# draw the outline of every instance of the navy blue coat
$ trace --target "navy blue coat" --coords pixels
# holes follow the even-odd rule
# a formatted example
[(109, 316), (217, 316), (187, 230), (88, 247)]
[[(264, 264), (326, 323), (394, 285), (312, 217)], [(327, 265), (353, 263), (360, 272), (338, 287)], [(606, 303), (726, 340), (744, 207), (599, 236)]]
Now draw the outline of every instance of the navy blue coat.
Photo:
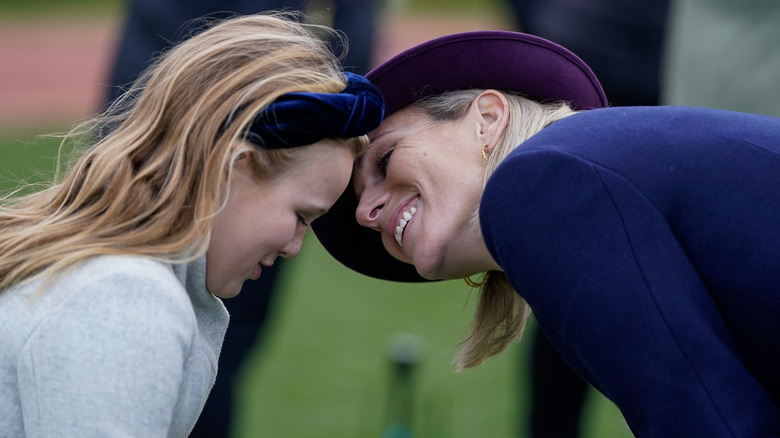
[(780, 176), (780, 118), (696, 108), (666, 107), (630, 107), (587, 110), (551, 125), (516, 149), (490, 177), (479, 212), (486, 245), (517, 291), (528, 301), (542, 329), (567, 361), (587, 380), (617, 404), (635, 434), (640, 437), (780, 437)]

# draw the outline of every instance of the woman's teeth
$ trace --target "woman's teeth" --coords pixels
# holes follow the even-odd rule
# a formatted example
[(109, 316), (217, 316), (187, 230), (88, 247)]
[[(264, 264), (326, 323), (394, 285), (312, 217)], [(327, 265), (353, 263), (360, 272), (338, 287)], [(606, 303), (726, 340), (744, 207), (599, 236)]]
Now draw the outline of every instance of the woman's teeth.
[(399, 221), (399, 225), (395, 229), (395, 234), (394, 236), (399, 246), (403, 246), (403, 236), (404, 230), (406, 226), (416, 212), (417, 211), (416, 207), (412, 207), (409, 212), (403, 212), (402, 217), (403, 218)]

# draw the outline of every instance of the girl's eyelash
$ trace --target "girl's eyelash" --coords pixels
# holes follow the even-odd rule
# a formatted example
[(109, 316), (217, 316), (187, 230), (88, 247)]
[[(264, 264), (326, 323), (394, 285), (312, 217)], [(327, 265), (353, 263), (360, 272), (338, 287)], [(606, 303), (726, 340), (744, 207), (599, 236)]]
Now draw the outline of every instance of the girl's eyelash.
[(298, 219), (302, 225), (303, 224), (306, 227), (310, 226), (309, 225), (305, 220), (305, 219), (302, 215), (298, 215)]

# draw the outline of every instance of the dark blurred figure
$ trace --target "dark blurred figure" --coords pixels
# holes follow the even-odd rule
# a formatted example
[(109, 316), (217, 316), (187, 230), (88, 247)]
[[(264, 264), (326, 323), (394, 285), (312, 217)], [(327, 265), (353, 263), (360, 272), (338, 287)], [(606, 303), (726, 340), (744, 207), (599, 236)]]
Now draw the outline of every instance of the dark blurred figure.
[[(349, 50), (343, 62), (345, 69), (356, 73), (365, 74), (369, 69), (377, 12), (377, 2), (373, 0), (129, 0), (126, 7), (125, 24), (111, 76), (111, 85), (124, 85), (132, 81), (149, 62), (153, 56), (173, 43), (190, 36), (192, 20), (205, 16), (219, 18), (240, 14), (251, 14), (272, 10), (304, 11), (312, 17), (322, 16), (329, 22), (322, 23), (344, 32), (348, 38)], [(114, 100), (121, 90), (114, 87), (108, 99)], [(337, 48), (335, 53), (341, 53), (341, 49)]]
[[(343, 62), (345, 69), (363, 74), (369, 70), (376, 15), (375, 0), (311, 0), (307, 1), (253, 0), (128, 0), (123, 32), (111, 73), (110, 84), (106, 98), (108, 104), (122, 92), (122, 87), (132, 82), (154, 57), (170, 45), (187, 37), (199, 23), (193, 20), (202, 17), (222, 18), (239, 14), (252, 14), (270, 10), (304, 11), (314, 17), (324, 17), (326, 22), (322, 23), (343, 31), (348, 38), (349, 50)], [(272, 268), (265, 268), (259, 280), (245, 282), (239, 296), (224, 301), (230, 315), (230, 322), (222, 349), (216, 381), (201, 415), (190, 438), (225, 438), (231, 436), (235, 387), (241, 366), (248, 355), (259, 343), (272, 303), (278, 276), (284, 263), (280, 258)], [(335, 53), (342, 53), (343, 48), (335, 47)]]
[[(669, 0), (510, 0), (521, 31), (549, 39), (571, 50), (589, 65), (601, 82), (611, 106), (658, 105), (660, 100), (661, 66)], [(531, 372), (532, 398), (531, 427), (533, 438), (575, 438), (579, 436), (580, 419), (588, 384), (566, 364), (543, 333), (538, 327), (534, 334)]]
[(676, 0), (671, 9), (666, 51), (662, 103), (670, 105), (701, 106), (769, 115), (780, 118), (780, 0)]
[(518, 24), (522, 31), (549, 39), (566, 47), (583, 59), (594, 71), (601, 83), (612, 106), (658, 105), (660, 96), (661, 63), (669, 5), (669, 0), (510, 0), (516, 13)]

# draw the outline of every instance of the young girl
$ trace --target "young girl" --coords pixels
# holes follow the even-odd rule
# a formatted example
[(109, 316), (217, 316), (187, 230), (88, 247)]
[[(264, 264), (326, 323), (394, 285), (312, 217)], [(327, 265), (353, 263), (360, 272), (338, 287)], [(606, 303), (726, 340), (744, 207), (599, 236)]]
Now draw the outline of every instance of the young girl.
[(4, 198), (0, 215), (0, 413), (0, 428), (5, 436), (110, 436), (187, 437), (216, 377), (218, 355), (229, 318), (220, 300), (237, 294), (244, 280), (257, 277), (279, 257), (293, 257), (299, 252), (306, 227), (332, 205), (348, 184), (353, 159), (364, 145), (363, 135), (378, 125), (383, 113), (383, 99), (363, 77), (341, 73), (335, 55), (305, 26), (283, 16), (249, 16), (218, 23), (163, 55), (108, 113), (76, 132), (96, 141), (60, 183), (44, 191), (18, 199)]
[(456, 360), (460, 367), (474, 367), (520, 336), (530, 308), (547, 336), (571, 366), (618, 405), (635, 434), (642, 437), (780, 437), (780, 323), (780, 196), (780, 118), (699, 108), (667, 107), (606, 108), (608, 101), (588, 66), (566, 49), (541, 38), (513, 32), (476, 32), (447, 36), (422, 44), (393, 58), (366, 75), (385, 95), (388, 116), (371, 135), (369, 151), (356, 162), (352, 187), (314, 228), (326, 248), (342, 262), (364, 274), (397, 281), (478, 277), (467, 282), (483, 289), (472, 331)]

